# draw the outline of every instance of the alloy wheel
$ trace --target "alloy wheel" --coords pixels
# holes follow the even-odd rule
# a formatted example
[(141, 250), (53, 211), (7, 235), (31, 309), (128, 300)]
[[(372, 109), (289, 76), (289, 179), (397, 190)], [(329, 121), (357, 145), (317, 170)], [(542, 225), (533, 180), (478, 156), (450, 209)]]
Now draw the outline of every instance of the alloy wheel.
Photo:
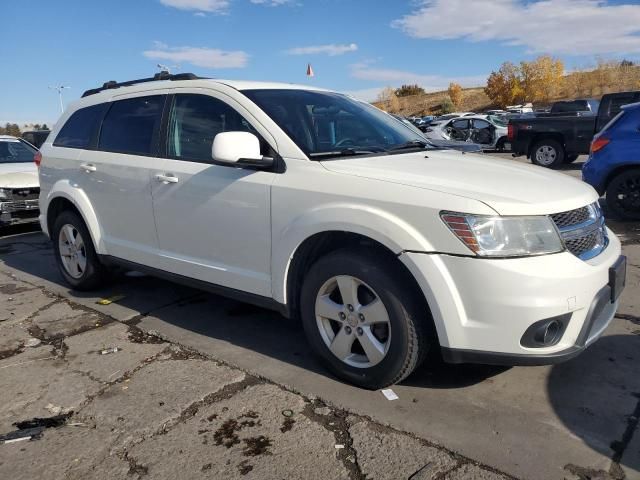
[(555, 161), (557, 157), (556, 149), (548, 145), (541, 145), (535, 152), (536, 161), (541, 165), (546, 166), (552, 165)]
[(632, 216), (637, 216), (640, 212), (640, 173), (626, 178), (619, 184), (615, 194), (614, 201), (620, 211)]
[(316, 322), (324, 343), (335, 356), (343, 362), (353, 367), (368, 368), (376, 365), (384, 359), (389, 349), (391, 338), (391, 324), (388, 312), (380, 298), (372, 288), (357, 278), (348, 275), (334, 276), (326, 281), (317, 294), (315, 305)]
[(87, 255), (84, 241), (79, 231), (72, 224), (66, 224), (60, 229), (58, 241), (59, 253), (62, 264), (66, 272), (75, 279), (81, 278), (85, 272), (87, 267)]

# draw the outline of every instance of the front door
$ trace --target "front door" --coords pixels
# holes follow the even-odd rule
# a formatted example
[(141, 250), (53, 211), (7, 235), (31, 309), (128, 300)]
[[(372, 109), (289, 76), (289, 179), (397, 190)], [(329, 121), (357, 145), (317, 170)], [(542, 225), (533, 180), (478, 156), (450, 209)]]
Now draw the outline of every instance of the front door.
[[(270, 220), (271, 188), (275, 173), (213, 164), (211, 155), (213, 139), (217, 133), (228, 131), (249, 131), (264, 139), (249, 121), (250, 115), (230, 99), (224, 97), (216, 98), (210, 93), (185, 93), (172, 96), (164, 148), (164, 158), (159, 160), (152, 171), (152, 193), (154, 213), (160, 248), (157, 263), (161, 269), (207, 282), (264, 296), (271, 296), (271, 224)], [(269, 153), (270, 145), (262, 139), (265, 154)]]

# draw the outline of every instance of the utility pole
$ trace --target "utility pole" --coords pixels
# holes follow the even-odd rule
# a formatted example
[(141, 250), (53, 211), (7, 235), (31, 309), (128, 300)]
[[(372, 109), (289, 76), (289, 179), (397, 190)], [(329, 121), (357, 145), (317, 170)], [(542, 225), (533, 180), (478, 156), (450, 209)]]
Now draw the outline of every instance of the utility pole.
[(61, 86), (49, 86), (49, 89), (55, 90), (58, 92), (60, 107), (61, 113), (65, 112), (64, 111), (64, 108), (62, 96), (62, 90), (72, 88), (69, 86), (59, 85)]

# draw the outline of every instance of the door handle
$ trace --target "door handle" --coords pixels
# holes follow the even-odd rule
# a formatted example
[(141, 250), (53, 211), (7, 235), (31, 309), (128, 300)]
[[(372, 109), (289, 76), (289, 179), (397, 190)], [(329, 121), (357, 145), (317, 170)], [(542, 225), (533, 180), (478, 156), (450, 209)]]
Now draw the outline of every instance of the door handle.
[(158, 181), (164, 183), (162, 184), (177, 183), (179, 179), (175, 176), (171, 174), (157, 174), (155, 177)]
[(84, 163), (80, 165), (81, 169), (88, 173), (95, 172), (97, 169), (95, 165), (91, 164)]

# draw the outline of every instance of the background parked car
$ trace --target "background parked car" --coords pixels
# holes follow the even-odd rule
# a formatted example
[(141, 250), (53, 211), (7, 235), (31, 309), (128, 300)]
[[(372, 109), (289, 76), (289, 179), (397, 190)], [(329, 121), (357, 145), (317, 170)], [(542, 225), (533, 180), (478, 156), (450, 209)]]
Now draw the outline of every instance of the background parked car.
[(431, 139), (446, 140), (467, 141), (479, 144), (485, 149), (490, 149), (503, 150), (507, 142), (507, 122), (497, 116), (477, 115), (472, 116), (455, 118), (429, 127), (425, 132), (426, 137)]
[(588, 160), (583, 167), (583, 179), (594, 187), (601, 195), (605, 193), (608, 209), (621, 219), (640, 220), (640, 136), (638, 129), (640, 122), (640, 102), (620, 107), (622, 111), (599, 133), (595, 136), (591, 145), (591, 152)]
[(0, 227), (20, 223), (37, 222), (39, 213), (38, 200), (40, 190), (39, 185), (37, 168), (34, 162), (34, 156), (38, 153), (37, 149), (27, 142), (12, 136), (0, 136)]
[(614, 117), (619, 113), (622, 105), (640, 101), (640, 91), (607, 94), (602, 97), (596, 115), (585, 115), (567, 114), (558, 116), (551, 113), (547, 115), (536, 115), (528, 117), (512, 118), (509, 122), (509, 138), (514, 156), (525, 155), (535, 164), (551, 168), (558, 168), (564, 164), (575, 161), (579, 155), (589, 153), (592, 137), (598, 132)]

